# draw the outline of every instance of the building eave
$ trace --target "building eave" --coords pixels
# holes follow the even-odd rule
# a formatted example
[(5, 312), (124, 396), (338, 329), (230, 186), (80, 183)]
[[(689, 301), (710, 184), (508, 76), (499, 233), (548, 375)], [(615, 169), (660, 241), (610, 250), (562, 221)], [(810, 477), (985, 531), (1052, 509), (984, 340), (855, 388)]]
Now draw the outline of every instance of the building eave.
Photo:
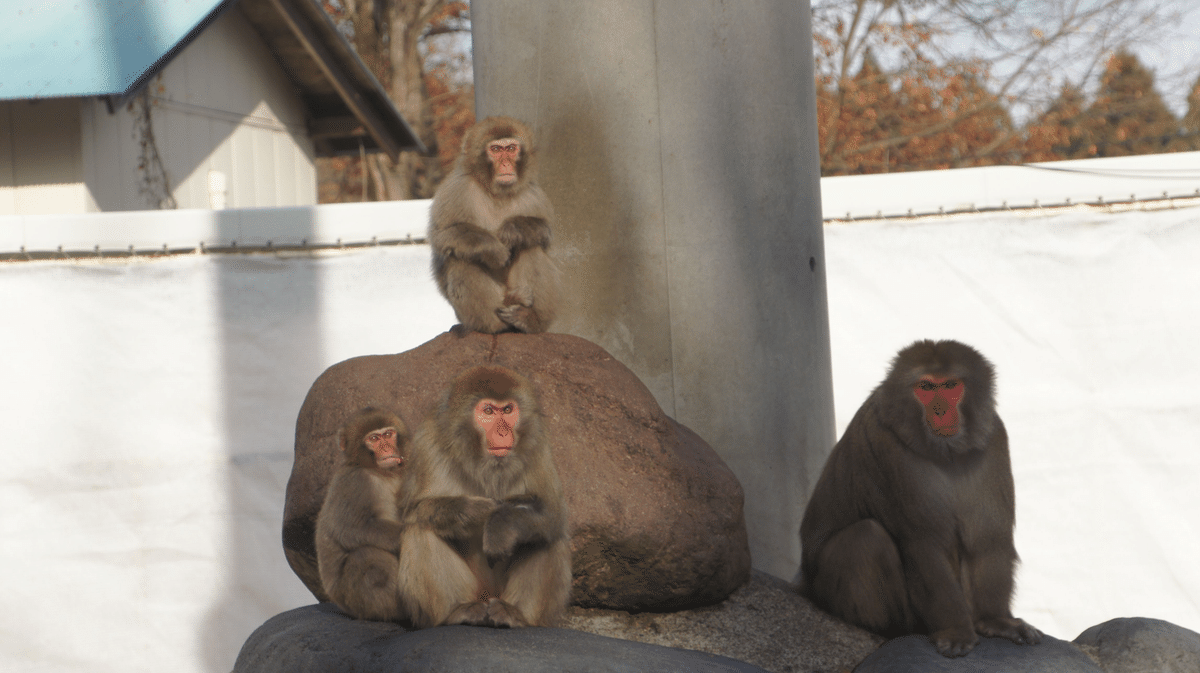
[(309, 113), (309, 131), (319, 156), (357, 154), (361, 151), (382, 151), (395, 161), (402, 150), (426, 153), (427, 149), (395, 106), (382, 86), (362, 61), (329, 17), (314, 0), (240, 0), (239, 8), (267, 44), (299, 91)]

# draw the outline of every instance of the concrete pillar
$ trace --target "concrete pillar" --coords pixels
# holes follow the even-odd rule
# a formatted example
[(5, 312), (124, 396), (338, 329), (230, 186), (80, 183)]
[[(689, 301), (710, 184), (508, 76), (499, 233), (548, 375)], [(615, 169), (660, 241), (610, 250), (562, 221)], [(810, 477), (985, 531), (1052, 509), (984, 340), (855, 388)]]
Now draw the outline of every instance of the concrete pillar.
[(834, 440), (834, 431), (809, 4), (806, 0), (472, 0), (477, 115), (510, 114), (531, 124), (540, 144), (540, 177), (558, 212), (555, 251), (564, 267), (570, 304), (556, 329), (597, 342), (637, 373), (669, 414), (705, 438), (738, 476), (746, 492), (746, 516), (755, 567), (788, 580), (795, 576), (799, 561), (798, 528), (805, 501)]

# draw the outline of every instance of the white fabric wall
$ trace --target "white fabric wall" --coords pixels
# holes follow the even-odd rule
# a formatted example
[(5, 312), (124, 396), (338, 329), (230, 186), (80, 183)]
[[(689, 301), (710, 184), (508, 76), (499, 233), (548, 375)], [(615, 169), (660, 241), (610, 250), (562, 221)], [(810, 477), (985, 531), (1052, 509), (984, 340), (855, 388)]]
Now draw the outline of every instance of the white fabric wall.
[[(403, 352), (451, 326), (454, 317), (428, 278), (428, 248), (414, 245), (357, 249), (308, 257), (261, 254), (180, 256), (156, 259), (0, 263), (0, 420), (7, 431), (0, 473), (0, 571), (6, 579), (0, 619), (0, 659), (13, 671), (228, 671), (249, 632), (275, 613), (313, 601), (284, 560), (279, 539), (284, 489), (290, 470), (295, 416), (310, 384), (327, 366), (359, 354)], [(1200, 354), (1200, 208), (1149, 213), (969, 216), (935, 221), (838, 224), (825, 226), (838, 432), (881, 377), (894, 351), (916, 338), (958, 338), (979, 347), (998, 367), (999, 408), (1009, 429), (1018, 497), (1017, 546), (1023, 557), (1016, 612), (1053, 635), (1070, 639), (1089, 626), (1117, 616), (1157, 616), (1200, 631), (1200, 410)]]
[(329, 365), (361, 354), (401, 352), (421, 344), (453, 324), (453, 314), (428, 280), (429, 248), (413, 245), (323, 254), (315, 259), (266, 255), (193, 255), (136, 261), (0, 263), (0, 372), (0, 416), (6, 429), (0, 475), (0, 573), (6, 578), (0, 621), (0, 668), (16, 671), (229, 672), (240, 647), (252, 630), (276, 613), (315, 601), (286, 564), (279, 539), (284, 490), (291, 468), (296, 414), (312, 381)]

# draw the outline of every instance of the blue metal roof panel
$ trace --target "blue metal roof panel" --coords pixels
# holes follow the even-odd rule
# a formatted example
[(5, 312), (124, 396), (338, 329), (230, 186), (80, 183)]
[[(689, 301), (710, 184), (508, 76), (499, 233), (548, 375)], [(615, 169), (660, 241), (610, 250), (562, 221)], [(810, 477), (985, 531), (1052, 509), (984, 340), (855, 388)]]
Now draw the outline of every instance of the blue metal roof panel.
[(0, 5), (0, 99), (16, 99), (125, 94), (160, 62), (170, 57), (224, 8), (231, 0), (1, 0)]

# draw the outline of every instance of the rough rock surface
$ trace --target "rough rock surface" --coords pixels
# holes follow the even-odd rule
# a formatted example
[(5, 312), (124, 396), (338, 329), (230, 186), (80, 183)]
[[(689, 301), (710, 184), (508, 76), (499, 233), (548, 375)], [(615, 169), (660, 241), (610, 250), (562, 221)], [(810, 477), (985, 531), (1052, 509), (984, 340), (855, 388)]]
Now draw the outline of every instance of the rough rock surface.
[(1042, 642), (1035, 646), (1019, 645), (1003, 638), (981, 638), (979, 643), (966, 657), (948, 658), (939, 654), (926, 636), (907, 636), (888, 641), (854, 669), (854, 673), (958, 673), (979, 671), (1013, 673), (1105, 673), (1082, 652), (1068, 642), (1044, 635)]
[(1089, 628), (1077, 637), (1073, 642), (1096, 659), (1106, 673), (1200, 673), (1200, 633), (1162, 620), (1145, 618), (1117, 618)]
[[(450, 627), (408, 633), (401, 625), (352, 620), (330, 603), (293, 610), (274, 617), (257, 630), (243, 647), (234, 671), (250, 673), (371, 670), (620, 671), (769, 671), (773, 673), (847, 673), (885, 639), (834, 619), (794, 592), (786, 582), (755, 571), (750, 581), (718, 605), (670, 613), (639, 613), (572, 607), (563, 629), (531, 629), (511, 631)], [(472, 653), (452, 652), (472, 643), (485, 646), (474, 650), (503, 653), (483, 667), (477, 659), (460, 659)], [(598, 635), (617, 640), (591, 640)]]
[[(718, 605), (669, 613), (631, 613), (613, 610), (570, 608), (564, 629), (531, 629), (512, 631), (449, 627), (409, 633), (400, 625), (352, 620), (330, 604), (300, 608), (272, 618), (253, 634), (241, 651), (234, 672), (309, 671), (395, 670), (446, 671), (468, 670), (523, 671), (769, 671), (773, 673), (936, 673), (940, 671), (992, 673), (1195, 673), (1200, 634), (1156, 619), (1117, 619), (1087, 630), (1073, 644), (1047, 636), (1039, 646), (1021, 646), (1002, 639), (984, 638), (969, 656), (950, 660), (939, 655), (924, 636), (911, 636), (889, 641), (829, 616), (795, 593), (786, 582), (755, 571), (750, 581)], [(619, 640), (590, 640), (574, 630)], [(1104, 652), (1103, 669), (1092, 662), (1096, 652)], [(676, 649), (647, 648), (650, 644)]]
[(694, 433), (665, 415), (646, 387), (626, 367), (592, 342), (563, 334), (460, 334), (448, 332), (413, 350), (400, 354), (357, 357), (331, 367), (315, 381), (298, 415), (295, 444), (295, 460), (285, 502), (283, 541), (289, 564), (318, 599), (326, 600), (316, 570), (312, 533), (329, 479), (340, 459), (336, 431), (353, 412), (368, 404), (396, 411), (413, 430), (434, 406), (453, 376), (472, 366), (489, 363), (508, 367), (528, 377), (536, 387), (567, 501), (572, 540), (573, 602), (581, 606), (633, 610), (672, 610), (713, 604), (723, 599), (748, 579), (750, 564), (740, 483), (711, 447)]
[(670, 613), (629, 613), (620, 611), (571, 608), (564, 626), (586, 632), (647, 643), (707, 652), (750, 663), (774, 673), (847, 673), (884, 642), (883, 638), (841, 621), (823, 612), (795, 592), (788, 583), (755, 570), (751, 580), (718, 605)]
[(532, 628), (509, 630), (462, 626), (439, 627), (409, 632), (397, 624), (354, 620), (329, 603), (294, 609), (276, 616), (257, 629), (244, 645), (234, 665), (234, 673), (334, 673), (360, 671), (418, 672), (425, 673), (471, 671), (487, 671), (497, 673), (559, 673), (566, 671), (629, 673), (644, 671), (686, 671), (698, 673), (764, 673), (758, 667), (711, 654), (655, 646), (555, 628)]

